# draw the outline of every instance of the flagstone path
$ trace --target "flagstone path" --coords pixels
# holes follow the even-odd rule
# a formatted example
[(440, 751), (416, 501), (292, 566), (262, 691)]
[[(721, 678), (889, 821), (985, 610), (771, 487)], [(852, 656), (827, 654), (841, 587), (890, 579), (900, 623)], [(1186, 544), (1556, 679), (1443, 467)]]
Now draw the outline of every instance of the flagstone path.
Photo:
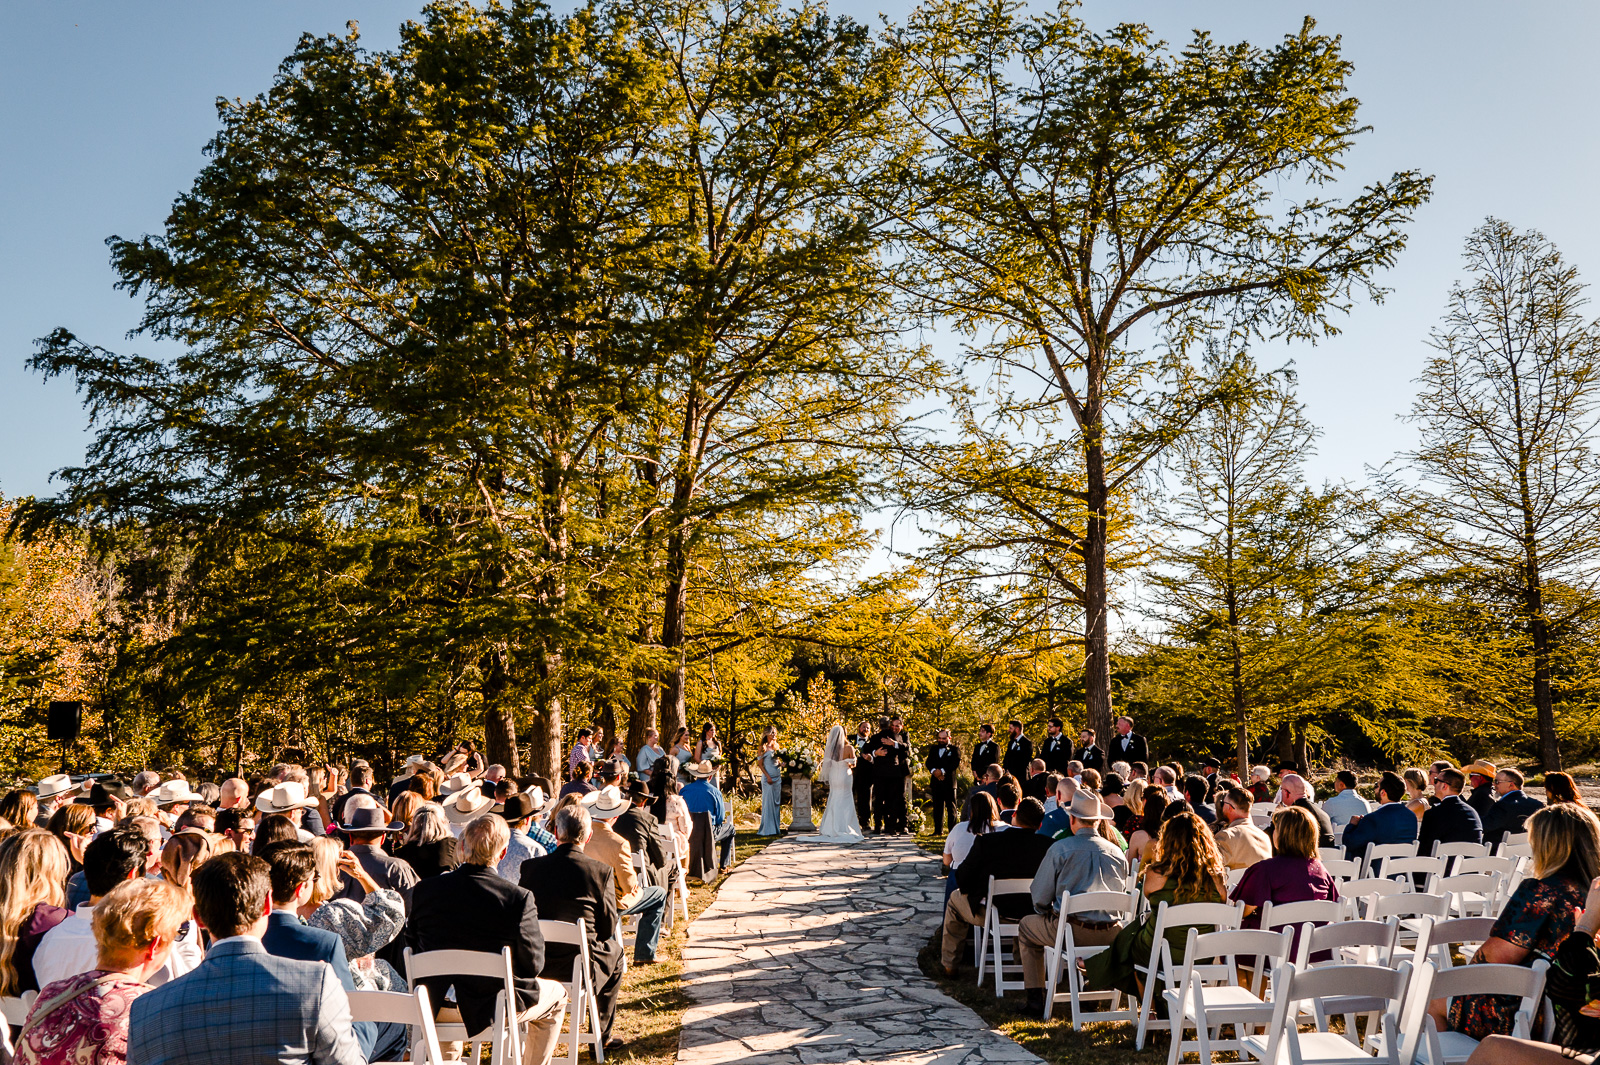
[(944, 995), (918, 968), (917, 955), (941, 921), (944, 883), (936, 876), (937, 862), (905, 837), (871, 838), (853, 847), (814, 843), (792, 836), (773, 843), (728, 874), (714, 902), (692, 923), (684, 953), (684, 983), (693, 1002), (684, 1019), (677, 1061), (681, 1065), (811, 1065), (864, 1062), (904, 1065), (976, 1065), (981, 1062), (1036, 1063), (1042, 1060), (989, 1027), (974, 1012)]

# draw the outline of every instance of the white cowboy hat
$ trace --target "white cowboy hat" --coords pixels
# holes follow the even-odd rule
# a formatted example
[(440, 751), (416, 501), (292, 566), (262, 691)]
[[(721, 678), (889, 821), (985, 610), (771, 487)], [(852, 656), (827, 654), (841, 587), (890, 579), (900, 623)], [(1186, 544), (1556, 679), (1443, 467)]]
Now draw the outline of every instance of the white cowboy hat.
[(459, 791), (445, 807), (446, 818), (454, 824), (466, 824), (489, 810), (494, 804), (493, 799), (483, 794), (481, 789), (472, 788)]
[(449, 797), (469, 788), (478, 787), (478, 782), (467, 773), (459, 772), (445, 778), (439, 788), (440, 797)]
[(282, 813), (292, 810), (316, 806), (316, 801), (307, 798), (306, 784), (296, 781), (285, 781), (262, 793), (255, 799), (255, 805), (258, 810), (266, 814)]
[(584, 795), (580, 801), (588, 808), (592, 817), (599, 820), (612, 820), (632, 807), (631, 799), (621, 793), (620, 789), (613, 785), (607, 785), (593, 792)]
[(77, 790), (80, 785), (74, 784), (69, 775), (64, 773), (48, 776), (39, 780), (37, 787), (37, 794), (40, 799), (46, 799), (70, 793)]
[(698, 779), (708, 778), (716, 771), (713, 763), (708, 759), (698, 763), (690, 762), (684, 768), (689, 775)]
[(183, 802), (190, 803), (203, 801), (203, 797), (189, 789), (186, 781), (175, 779), (164, 783), (150, 796), (159, 806), (163, 806)]

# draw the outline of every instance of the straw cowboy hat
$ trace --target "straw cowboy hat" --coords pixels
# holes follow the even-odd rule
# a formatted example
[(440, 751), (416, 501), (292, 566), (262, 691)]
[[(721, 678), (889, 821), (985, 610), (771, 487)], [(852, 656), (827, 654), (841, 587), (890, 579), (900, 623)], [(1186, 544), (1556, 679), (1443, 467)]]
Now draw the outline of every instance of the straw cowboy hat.
[(38, 798), (43, 799), (55, 798), (78, 790), (79, 785), (73, 783), (69, 775), (63, 773), (45, 777), (38, 782), (37, 789)]
[(689, 775), (698, 779), (710, 778), (716, 770), (711, 760), (704, 760), (698, 763), (688, 763), (684, 768)]
[(1480, 775), (1493, 780), (1498, 772), (1497, 767), (1483, 759), (1479, 759), (1464, 768), (1464, 772), (1470, 775)]
[(445, 806), (446, 817), (451, 822), (457, 824), (466, 824), (491, 809), (495, 802), (478, 788), (469, 788), (457, 792)]
[(204, 801), (202, 796), (192, 791), (184, 780), (176, 779), (163, 783), (150, 797), (160, 806), (164, 806), (179, 803), (191, 803)]
[(446, 777), (440, 786), (439, 793), (441, 797), (449, 797), (469, 788), (478, 787), (478, 781), (465, 772), (459, 772)]
[(256, 798), (255, 805), (258, 810), (268, 814), (283, 813), (293, 810), (314, 807), (317, 803), (307, 797), (305, 784), (297, 781), (285, 781), (262, 793)]
[(1095, 795), (1087, 791), (1079, 791), (1071, 803), (1070, 812), (1071, 817), (1081, 821), (1094, 821), (1108, 819), (1110, 815), (1105, 812), (1106, 808)]
[(608, 785), (585, 795), (580, 802), (588, 808), (592, 817), (601, 820), (612, 820), (631, 808), (632, 802), (614, 785)]

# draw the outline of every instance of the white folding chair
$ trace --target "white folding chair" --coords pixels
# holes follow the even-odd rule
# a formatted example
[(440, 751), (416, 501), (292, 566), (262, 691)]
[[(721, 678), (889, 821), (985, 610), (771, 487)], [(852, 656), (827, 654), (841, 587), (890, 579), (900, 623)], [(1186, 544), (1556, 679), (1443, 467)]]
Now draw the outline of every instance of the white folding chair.
[(1172, 905), (1162, 901), (1156, 912), (1152, 953), (1146, 964), (1135, 964), (1135, 970), (1144, 978), (1144, 992), (1136, 1028), (1136, 1050), (1143, 1050), (1148, 1031), (1170, 1029), (1171, 1021), (1152, 1016), (1152, 1004), (1159, 983), (1163, 992), (1176, 987), (1181, 974), (1173, 960), (1171, 946), (1166, 937), (1168, 929), (1209, 926), (1215, 931), (1239, 930), (1243, 917), (1243, 903), (1196, 903)]
[[(1441, 971), (1426, 962), (1423, 967), (1430, 973), (1431, 980), (1418, 997), (1424, 998), (1416, 1027), (1421, 1030), (1413, 1059), (1420, 1065), (1458, 1065), (1466, 1060), (1477, 1047), (1478, 1041), (1463, 1033), (1452, 1031), (1440, 1032), (1426, 1009), (1429, 1000), (1445, 999), (1447, 1003), (1457, 996), (1484, 994), (1514, 996), (1521, 999), (1511, 1035), (1524, 1040), (1531, 1038), (1532, 1026), (1544, 988), (1548, 961), (1540, 958), (1532, 967), (1488, 963), (1460, 966)], [(1386, 1039), (1373, 1041), (1381, 1056)], [(1408, 1003), (1407, 1016), (1413, 1012)]]
[(1409, 843), (1385, 844), (1369, 843), (1362, 860), (1362, 877), (1378, 877), (1387, 875), (1380, 871), (1382, 862), (1390, 858), (1409, 858), (1418, 856), (1419, 842), (1413, 841)]
[(1495, 856), (1519, 858), (1524, 857), (1531, 857), (1531, 847), (1529, 841), (1529, 832), (1507, 833), (1494, 851)]
[[(352, 1023), (366, 1022), (404, 1024), (410, 1028), (410, 1060), (413, 1064), (442, 1065), (445, 1060), (438, 1037), (427, 987), (418, 984), (410, 993), (379, 991), (352, 991), (347, 993)], [(368, 1065), (395, 1065), (374, 1061)]]
[(688, 865), (688, 856), (686, 850), (681, 850), (678, 846), (676, 834), (667, 826), (661, 826), (657, 831), (658, 836), (662, 841), (663, 848), (667, 850), (669, 864), (677, 868), (671, 887), (672, 898), (669, 903), (669, 913), (674, 906), (680, 912), (683, 919), (687, 921), (689, 917), (689, 897), (687, 889)]
[(1400, 960), (1411, 961), (1413, 952), (1422, 957), (1427, 951), (1428, 931), (1434, 921), (1441, 920), (1449, 916), (1450, 901), (1449, 896), (1411, 892), (1376, 899), (1367, 906), (1367, 919), (1376, 920), (1398, 919), (1400, 932), (1396, 946), (1391, 954), (1391, 964)]
[(1469, 857), (1473, 858), (1490, 856), (1490, 847), (1481, 843), (1462, 842), (1458, 843), (1436, 843), (1432, 849), (1432, 856), (1445, 860), (1449, 864), (1452, 859), (1456, 860)]
[[(1264, 1034), (1245, 1037), (1242, 1055), (1275, 1065), (1373, 1065), (1374, 1061), (1394, 1065), (1410, 1065), (1418, 1040), (1417, 1011), (1425, 1011), (1427, 1002), (1407, 995), (1418, 983), (1408, 963), (1393, 968), (1369, 965), (1334, 965), (1304, 971), (1289, 963), (1274, 978), (1273, 1015)], [(1346, 1002), (1358, 998), (1381, 1002), (1381, 1036), (1390, 1037), (1376, 1059), (1360, 1045), (1347, 1018), (1345, 1035), (1329, 1032), (1323, 1002)], [(1300, 1032), (1299, 1017), (1308, 1009), (1315, 1018), (1315, 1031)]]
[(1332, 847), (1318, 847), (1318, 857), (1324, 864), (1329, 861), (1340, 861), (1345, 860), (1345, 850), (1341, 847), (1336, 846)]
[[(1273, 1006), (1268, 997), (1267, 974), (1289, 960), (1292, 949), (1292, 931), (1231, 930), (1203, 934), (1191, 926), (1188, 933), (1178, 990), (1166, 990), (1162, 995), (1172, 1024), (1168, 1065), (1176, 1065), (1182, 1054), (1194, 1049), (1202, 1063), (1211, 1063), (1217, 1051), (1242, 1051), (1242, 1038), (1272, 1019)], [(1254, 972), (1248, 985), (1239, 983), (1240, 964), (1248, 965)], [(1221, 1029), (1232, 1026), (1234, 1039), (1221, 1040)], [(1184, 1040), (1184, 1032), (1192, 1026), (1197, 1034), (1195, 1040)]]
[[(1326, 925), (1303, 927), (1294, 961), (1301, 971), (1330, 964), (1355, 964), (1387, 966), (1398, 937), (1398, 920), (1392, 918), (1386, 921), (1357, 920), (1347, 919)], [(1332, 952), (1332, 961), (1316, 962), (1311, 960), (1315, 955), (1325, 951)]]
[(1231, 869), (1226, 871), (1226, 893), (1231, 896), (1232, 892), (1238, 885), (1248, 871), (1248, 868), (1244, 869)]
[(1451, 900), (1451, 911), (1458, 916), (1465, 917), (1497, 915), (1499, 910), (1501, 881), (1497, 875), (1490, 873), (1456, 873), (1438, 879), (1433, 885), (1435, 893), (1446, 894)]
[[(622, 956), (623, 972), (627, 971), (629, 958), (633, 955), (641, 918), (639, 914), (628, 915), (619, 913), (619, 922), (618, 937), (624, 948)], [(649, 871), (648, 859), (645, 853), (640, 851), (632, 851), (631, 860), (637, 882), (641, 889), (652, 884)]]
[(1289, 927), (1297, 927), (1306, 923), (1321, 925), (1336, 923), (1344, 918), (1347, 909), (1342, 901), (1330, 900), (1312, 900), (1275, 904), (1269, 900), (1262, 905), (1260, 927), (1267, 930)]
[(568, 993), (565, 1022), (567, 1030), (563, 1038), (568, 1048), (565, 1060), (571, 1065), (576, 1065), (581, 1046), (588, 1045), (596, 1063), (604, 1062), (604, 1051), (597, 996), (593, 981), (591, 959), (588, 951), (586, 922), (581, 917), (573, 922), (540, 920), (541, 934), (547, 946), (553, 943), (577, 948), (567, 989)]
[[(1132, 920), (1137, 906), (1136, 898), (1125, 892), (1088, 892), (1075, 895), (1063, 891), (1060, 904), (1060, 914), (1055, 943), (1045, 953), (1047, 991), (1043, 1019), (1049, 1021), (1052, 1017), (1063, 968), (1067, 977), (1071, 1027), (1077, 1032), (1085, 1022), (1133, 1020), (1135, 1016), (1132, 1006), (1133, 996), (1129, 996), (1128, 1009), (1122, 1006), (1123, 993), (1118, 991), (1087, 992), (1083, 988), (1083, 977), (1079, 969), (1080, 962), (1107, 949), (1107, 945), (1077, 945), (1068, 916), (1091, 912), (1107, 912), (1126, 923)], [(1087, 1011), (1083, 1009), (1084, 1002), (1108, 1001), (1110, 1005), (1106, 1010)]]
[(1344, 859), (1329, 859), (1321, 863), (1328, 874), (1337, 880), (1346, 881), (1358, 878), (1360, 871), (1360, 865), (1357, 861)]
[[(1387, 858), (1383, 864), (1383, 878), (1399, 881), (1407, 885), (1408, 890), (1427, 892), (1431, 893), (1433, 881), (1446, 873), (1446, 859), (1437, 857)], [(1426, 877), (1420, 889), (1416, 886), (1415, 875)]]
[(1495, 923), (1495, 917), (1476, 917), (1456, 918), (1433, 921), (1429, 927), (1426, 945), (1418, 943), (1427, 959), (1440, 971), (1454, 967), (1453, 947), (1459, 947), (1462, 954), (1470, 959), (1477, 949), (1489, 936)]
[(9, 996), (0, 998), (0, 1016), (8, 1026), (21, 1028), (29, 1011), (37, 1000), (38, 991), (27, 991), (19, 996)]
[(1358, 919), (1365, 917), (1364, 908), (1368, 899), (1375, 896), (1384, 897), (1407, 892), (1410, 886), (1396, 881), (1368, 877), (1346, 881), (1339, 884), (1340, 895), (1351, 918)]
[(1006, 895), (1031, 895), (1032, 879), (995, 879), (991, 875), (980, 942), (980, 955), (977, 979), (980, 987), (986, 973), (986, 960), (992, 961), (996, 997), (1001, 998), (1007, 990), (1019, 990), (1024, 988), (1019, 951), (1016, 946), (1019, 923), (1001, 918), (996, 903), (997, 898)]
[(520, 1065), (523, 1045), (522, 1026), (516, 1023), (517, 1005), (510, 947), (505, 947), (498, 953), (457, 950), (439, 950), (415, 953), (408, 946), (403, 953), (408, 986), (415, 988), (422, 978), (471, 976), (503, 980), (502, 989), (497, 993), (494, 1019), (489, 1029), (476, 1033), (468, 1032), (465, 1025), (459, 1022), (436, 1023), (436, 1038), (446, 1042), (462, 1042), (470, 1045), (470, 1051), (463, 1060), (478, 1061), (482, 1047), (489, 1046), (493, 1065)]

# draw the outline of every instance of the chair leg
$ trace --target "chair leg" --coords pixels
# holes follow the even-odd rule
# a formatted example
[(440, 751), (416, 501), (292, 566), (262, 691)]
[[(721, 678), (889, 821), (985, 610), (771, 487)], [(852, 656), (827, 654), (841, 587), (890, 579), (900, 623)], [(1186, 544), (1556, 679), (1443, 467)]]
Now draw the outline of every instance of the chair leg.
[[(1153, 993), (1157, 980), (1157, 972), (1156, 965), (1152, 964), (1150, 972), (1146, 975), (1145, 990), (1142, 999), (1142, 1004), (1136, 1028), (1136, 1050), (1143, 1051), (1149, 1027), (1149, 1020)], [(1152, 950), (1152, 958), (1156, 958), (1156, 951)]]

